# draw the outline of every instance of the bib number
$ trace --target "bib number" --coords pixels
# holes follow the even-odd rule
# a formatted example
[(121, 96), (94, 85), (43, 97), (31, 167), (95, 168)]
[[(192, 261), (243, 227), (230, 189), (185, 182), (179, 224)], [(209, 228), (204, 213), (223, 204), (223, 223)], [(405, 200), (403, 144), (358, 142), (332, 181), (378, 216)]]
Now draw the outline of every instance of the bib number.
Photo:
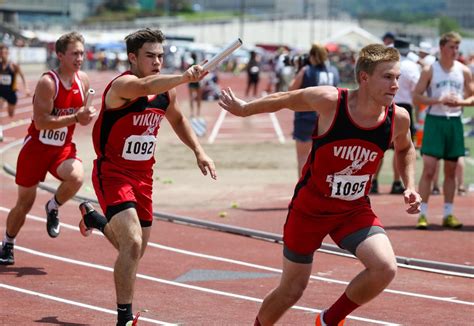
[(123, 148), (122, 157), (127, 160), (138, 161), (145, 161), (149, 160), (153, 156), (156, 142), (156, 137), (151, 135), (144, 136), (138, 135), (132, 135), (127, 138)]
[(0, 76), (0, 85), (9, 86), (12, 84), (12, 77), (11, 75), (3, 74), (1, 75)]
[(350, 175), (334, 175), (331, 197), (340, 199), (345, 200), (355, 200), (364, 196), (367, 184), (369, 179), (369, 175), (362, 175), (358, 176)]
[(67, 127), (62, 127), (62, 128), (45, 130), (41, 130), (39, 135), (39, 139), (43, 144), (55, 146), (63, 146), (65, 143), (66, 138), (68, 130)]

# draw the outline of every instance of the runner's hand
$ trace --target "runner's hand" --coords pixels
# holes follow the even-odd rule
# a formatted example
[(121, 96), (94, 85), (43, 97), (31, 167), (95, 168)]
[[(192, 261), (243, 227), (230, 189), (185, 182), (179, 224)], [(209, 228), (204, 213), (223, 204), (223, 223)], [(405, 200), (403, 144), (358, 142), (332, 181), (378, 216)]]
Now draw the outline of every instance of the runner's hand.
[(94, 107), (92, 106), (91, 106), (87, 108), (83, 107), (76, 112), (76, 116), (77, 120), (80, 124), (84, 126), (89, 124), (92, 121), (96, 114), (96, 111)]
[(206, 154), (204, 153), (200, 153), (196, 155), (198, 167), (199, 167), (203, 175), (207, 175), (209, 170), (209, 172), (211, 177), (215, 180), (217, 177), (214, 161)]
[(186, 82), (197, 82), (201, 80), (208, 72), (203, 70), (202, 66), (200, 65), (193, 65), (184, 72), (182, 76)]
[(407, 189), (403, 192), (405, 204), (408, 204), (409, 206), (406, 211), (407, 213), (412, 214), (416, 214), (420, 212), (421, 198), (421, 197), (415, 190), (409, 189)]
[(237, 116), (245, 116), (245, 105), (248, 103), (236, 97), (230, 88), (222, 89), (218, 104), (224, 109)]

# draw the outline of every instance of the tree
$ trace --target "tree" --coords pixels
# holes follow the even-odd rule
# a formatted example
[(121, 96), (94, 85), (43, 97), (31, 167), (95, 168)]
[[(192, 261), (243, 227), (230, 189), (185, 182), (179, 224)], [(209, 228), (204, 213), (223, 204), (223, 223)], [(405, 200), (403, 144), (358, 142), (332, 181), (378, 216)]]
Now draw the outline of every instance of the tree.
[(453, 19), (449, 17), (443, 16), (439, 18), (439, 23), (438, 27), (439, 29), (439, 34), (441, 35), (447, 32), (454, 31), (460, 32), (460, 27), (458, 23)]
[(134, 5), (136, 1), (132, 0), (105, 0), (103, 5), (105, 9), (112, 11), (123, 11)]

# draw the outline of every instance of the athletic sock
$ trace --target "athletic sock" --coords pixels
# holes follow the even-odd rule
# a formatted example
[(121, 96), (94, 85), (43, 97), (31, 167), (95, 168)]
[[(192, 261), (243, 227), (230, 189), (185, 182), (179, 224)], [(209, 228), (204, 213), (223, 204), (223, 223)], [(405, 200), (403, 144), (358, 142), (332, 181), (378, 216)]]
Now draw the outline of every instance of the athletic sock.
[(360, 306), (352, 301), (347, 297), (344, 292), (339, 299), (327, 310), (323, 314), (324, 322), (328, 325), (336, 325), (348, 315), (353, 311)]
[(100, 230), (103, 234), (105, 226), (108, 222), (105, 216), (101, 215), (101, 214), (94, 210), (83, 216), (85, 225), (89, 228), (94, 228)]
[(117, 326), (125, 326), (125, 324), (129, 321), (133, 320), (132, 305), (133, 304), (117, 304)]
[(453, 207), (453, 203), (444, 203), (444, 212), (443, 217), (445, 218), (450, 215), (452, 215)]
[(7, 232), (6, 231), (4, 237), (3, 242), (3, 246), (5, 243), (9, 243), (14, 244), (15, 242), (15, 238), (10, 236), (9, 236)]
[(48, 201), (47, 207), (48, 211), (54, 210), (58, 210), (59, 206), (62, 204), (57, 201), (56, 194), (52, 199)]
[(420, 215), (422, 215), (426, 216), (428, 208), (428, 203), (424, 202), (422, 202), (420, 206)]

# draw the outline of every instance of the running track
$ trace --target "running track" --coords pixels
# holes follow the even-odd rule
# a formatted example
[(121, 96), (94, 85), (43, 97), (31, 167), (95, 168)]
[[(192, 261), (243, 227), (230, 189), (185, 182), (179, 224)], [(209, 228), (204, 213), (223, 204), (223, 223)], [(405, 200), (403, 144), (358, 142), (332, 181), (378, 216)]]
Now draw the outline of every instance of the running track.
[[(226, 325), (251, 325), (263, 296), (278, 283), (281, 258), (281, 245), (266, 241), (182, 225), (157, 221), (152, 233), (148, 250), (140, 264), (133, 309), (142, 311), (141, 324)], [(112, 275), (115, 251), (102, 236), (96, 234), (86, 239), (82, 238), (76, 226), (79, 219), (76, 201), (67, 202), (61, 210), (62, 232), (58, 239), (52, 240), (46, 235), (43, 204), (52, 195), (40, 189), (36, 202), (16, 243), (16, 265), (9, 267), (0, 267), (1, 325), (35, 325), (39, 324), (84, 325), (112, 325), (116, 321)], [(391, 324), (418, 325), (465, 325), (473, 323), (474, 309), (474, 287), (472, 278), (445, 275), (409, 269), (399, 269), (398, 275), (387, 291), (372, 302), (356, 311), (348, 320), (348, 325)], [(346, 284), (362, 267), (356, 260), (325, 253), (317, 253), (311, 282), (302, 299), (279, 322), (283, 325), (312, 325), (316, 313), (330, 305), (342, 292)], [(18, 147), (9, 147), (23, 137), (27, 125), (21, 123), (31, 116), (30, 99), (21, 101), (15, 119), (20, 122), (5, 131), (6, 141), (0, 144), (2, 156)], [(465, 231), (454, 234), (452, 230), (436, 234), (450, 249), (457, 236), (464, 239), (464, 247), (456, 247), (462, 259), (472, 262), (472, 218)], [(16, 187), (11, 176), (1, 173), (0, 224), (2, 234), (7, 214), (15, 199)], [(413, 248), (430, 246), (433, 234), (426, 234), (425, 238), (415, 231), (405, 238), (394, 227), (393, 236), (406, 246), (411, 241)], [(91, 73), (92, 86), (100, 93), (111, 74)], [(266, 229), (242, 212), (242, 226)], [(224, 141), (230, 132), (239, 132), (239, 126), (225, 130), (225, 120), (221, 130), (223, 137), (216, 137), (216, 141)], [(256, 135), (264, 136), (262, 130), (250, 128), (254, 134), (241, 141), (260, 141)], [(449, 252), (432, 253), (431, 259), (449, 260)], [(381, 195), (385, 209), (389, 210), (391, 204)], [(268, 217), (272, 214), (285, 215), (285, 211), (275, 212), (269, 210)], [(80, 132), (87, 133), (87, 129), (79, 128)], [(466, 212), (470, 202), (465, 200)], [(289, 118), (282, 114), (280, 121)], [(242, 127), (249, 133), (248, 124)], [(272, 128), (272, 122), (268, 121), (268, 129)], [(219, 118), (216, 110), (215, 122)]]

